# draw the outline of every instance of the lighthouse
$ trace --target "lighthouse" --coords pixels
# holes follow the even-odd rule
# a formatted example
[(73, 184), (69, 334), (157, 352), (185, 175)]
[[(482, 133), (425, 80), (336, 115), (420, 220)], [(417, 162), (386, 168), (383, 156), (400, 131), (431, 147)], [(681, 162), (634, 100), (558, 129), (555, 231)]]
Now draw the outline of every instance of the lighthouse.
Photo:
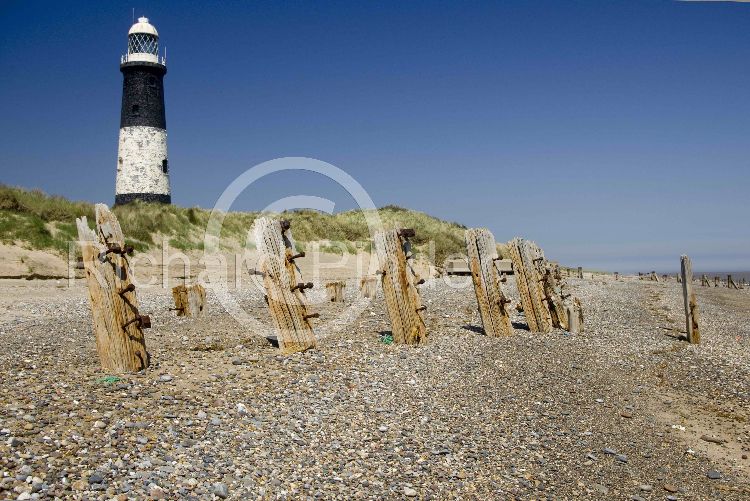
[(127, 53), (121, 57), (120, 71), (123, 75), (123, 88), (118, 151), (115, 205), (125, 204), (136, 200), (171, 204), (163, 80), (166, 70), (166, 58), (159, 55), (159, 36), (155, 27), (143, 16), (129, 29)]

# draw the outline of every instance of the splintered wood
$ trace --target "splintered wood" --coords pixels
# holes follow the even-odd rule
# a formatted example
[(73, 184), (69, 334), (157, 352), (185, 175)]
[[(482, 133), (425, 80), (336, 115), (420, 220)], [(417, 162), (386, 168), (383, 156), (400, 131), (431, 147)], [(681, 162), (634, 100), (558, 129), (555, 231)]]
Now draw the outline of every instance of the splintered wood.
[(407, 262), (411, 257), (411, 250), (408, 238), (414, 235), (414, 231), (409, 229), (386, 230), (375, 234), (374, 241), (379, 261), (382, 287), (386, 306), (392, 327), (392, 335), (394, 342), (404, 344), (418, 344), (425, 340), (427, 335), (423, 313), (424, 308), (416, 285), (421, 281)]
[(692, 267), (690, 258), (685, 255), (681, 255), (681, 273), (683, 293), (683, 300), (686, 318), (686, 323), (687, 341), (694, 344), (700, 343), (699, 316), (699, 309), (697, 303), (695, 294), (692, 285)]
[(485, 333), (489, 336), (511, 335), (514, 330), (506, 307), (510, 302), (504, 295), (500, 286), (500, 280), (495, 264), (495, 260), (499, 259), (494, 237), (488, 229), (468, 229), (465, 233), (468, 259), (480, 314)]
[(263, 281), (268, 305), (278, 336), (279, 349), (285, 354), (314, 348), (316, 342), (310, 319), (317, 317), (317, 313), (309, 315), (304, 290), (312, 287), (312, 283), (302, 283), (299, 271), (294, 262), (298, 257), (304, 257), (304, 253), (296, 253), (288, 221), (280, 221), (265, 217), (261, 217), (255, 221), (253, 232), (259, 255), (260, 270), (264, 273)]
[[(527, 321), (530, 330), (536, 332), (548, 332), (554, 327), (572, 331), (569, 324), (570, 309), (566, 301), (570, 295), (563, 292), (564, 285), (558, 265), (546, 260), (543, 251), (534, 243), (517, 237), (508, 244), (523, 308)], [(582, 332), (582, 325), (576, 325), (576, 332)], [(576, 316), (582, 318), (582, 313), (574, 310)], [(580, 309), (580, 303), (575, 299), (574, 304)]]
[(139, 314), (135, 287), (131, 282), (131, 272), (126, 254), (132, 254), (132, 248), (125, 245), (124, 237), (117, 219), (104, 204), (95, 204), (96, 231), (92, 231), (85, 216), (76, 220), (78, 235), (86, 277), (93, 320), (93, 327), (98, 355), (103, 369), (110, 372), (118, 373), (139, 371), (149, 367), (149, 358), (142, 329), (150, 327), (150, 317)]
[(177, 316), (198, 317), (203, 315), (205, 305), (206, 295), (205, 288), (199, 284), (195, 284), (191, 286), (180, 285), (173, 288), (172, 292), (175, 303), (175, 309)]
[(544, 296), (541, 282), (543, 277), (538, 273), (534, 261), (535, 257), (532, 253), (530, 243), (523, 239), (517, 238), (508, 243), (509, 252), (513, 262), (513, 266), (522, 305), (529, 329), (534, 332), (549, 332), (552, 327), (549, 311), (542, 300)]

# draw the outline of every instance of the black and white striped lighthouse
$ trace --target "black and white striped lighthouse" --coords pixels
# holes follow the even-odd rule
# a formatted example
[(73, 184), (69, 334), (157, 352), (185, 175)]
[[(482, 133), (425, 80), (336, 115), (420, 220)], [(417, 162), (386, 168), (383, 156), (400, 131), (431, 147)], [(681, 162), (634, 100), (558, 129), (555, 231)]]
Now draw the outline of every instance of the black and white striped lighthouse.
[(116, 195), (115, 204), (124, 204), (137, 200), (149, 202), (171, 203), (163, 81), (166, 70), (166, 58), (159, 55), (158, 32), (146, 17), (142, 17), (129, 29), (127, 54), (122, 56), (120, 67), (123, 77), (123, 87), (116, 184)]

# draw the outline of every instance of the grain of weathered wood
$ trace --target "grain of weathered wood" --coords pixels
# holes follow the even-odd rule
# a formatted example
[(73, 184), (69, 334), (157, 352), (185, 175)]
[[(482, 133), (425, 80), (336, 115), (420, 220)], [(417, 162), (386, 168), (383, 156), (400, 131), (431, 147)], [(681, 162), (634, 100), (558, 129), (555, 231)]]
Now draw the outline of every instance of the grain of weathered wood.
[(699, 310), (692, 284), (692, 267), (690, 258), (684, 254), (681, 258), (681, 273), (683, 294), (683, 298), (686, 320), (686, 330), (688, 342), (695, 344), (700, 343), (699, 314)]
[(551, 328), (551, 320), (549, 311), (543, 301), (543, 290), (542, 279), (534, 262), (535, 256), (528, 242), (522, 238), (517, 238), (508, 243), (509, 252), (513, 263), (514, 271), (521, 301), (529, 329), (534, 332), (549, 332)]
[(468, 261), (471, 272), (480, 315), (485, 332), (489, 336), (512, 335), (513, 329), (509, 314), (506, 306), (511, 302), (505, 296), (500, 286), (500, 279), (494, 262), (499, 258), (494, 237), (489, 230), (482, 228), (478, 229), (468, 229), (465, 233)]
[(288, 223), (262, 216), (255, 221), (253, 232), (259, 255), (260, 268), (264, 275), (263, 281), (266, 292), (267, 302), (276, 330), (280, 350), (285, 354), (315, 348), (316, 342), (311, 323), (311, 316), (308, 312), (304, 291), (307, 286), (302, 280), (294, 261), (298, 256)]
[(377, 232), (373, 239), (381, 270), (381, 281), (385, 303), (392, 326), (392, 335), (394, 342), (402, 344), (418, 344), (424, 341), (427, 335), (423, 312), (424, 308), (416, 286), (417, 278), (412, 268), (407, 263), (407, 256), (411, 254), (408, 238), (402, 235), (414, 233), (396, 229)]
[(180, 285), (172, 288), (172, 292), (175, 304), (175, 310), (178, 316), (198, 317), (203, 315), (205, 307), (206, 294), (205, 289), (201, 284), (195, 284), (190, 286)]
[(96, 230), (92, 231), (85, 216), (76, 220), (79, 239), (89, 294), (97, 350), (102, 367), (107, 371), (117, 373), (138, 371), (147, 368), (149, 364), (149, 358), (142, 329), (148, 322), (139, 320), (138, 301), (134, 287), (131, 283), (129, 264), (125, 252), (125, 243), (123, 234), (117, 219), (104, 204), (95, 204)]

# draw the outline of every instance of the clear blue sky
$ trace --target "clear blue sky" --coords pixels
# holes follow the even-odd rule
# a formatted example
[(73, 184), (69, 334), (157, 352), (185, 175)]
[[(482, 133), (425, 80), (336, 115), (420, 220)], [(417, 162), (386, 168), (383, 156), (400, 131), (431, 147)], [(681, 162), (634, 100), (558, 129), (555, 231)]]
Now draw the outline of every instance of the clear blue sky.
[[(166, 103), (173, 199), (178, 205), (210, 207), (229, 182), (251, 165), (282, 156), (308, 156), (330, 162), (359, 179), (378, 205), (398, 204), (471, 226), (488, 226), (500, 241), (519, 235), (537, 240), (549, 256), (568, 264), (615, 270), (677, 269), (680, 253), (690, 253), (697, 269), (750, 269), (750, 3), (649, 1), (383, 2), (164, 2), (137, 0), (133, 2), (3, 2), (0, 6), (0, 103), (0, 182), (40, 189), (76, 199), (113, 202), (121, 92), (120, 60), (133, 13), (150, 17), (167, 48)], [(259, 209), (279, 198), (294, 195), (316, 195), (333, 199), (342, 210), (353, 204), (332, 182), (307, 174), (277, 174), (252, 187), (233, 207), (239, 210)]]

